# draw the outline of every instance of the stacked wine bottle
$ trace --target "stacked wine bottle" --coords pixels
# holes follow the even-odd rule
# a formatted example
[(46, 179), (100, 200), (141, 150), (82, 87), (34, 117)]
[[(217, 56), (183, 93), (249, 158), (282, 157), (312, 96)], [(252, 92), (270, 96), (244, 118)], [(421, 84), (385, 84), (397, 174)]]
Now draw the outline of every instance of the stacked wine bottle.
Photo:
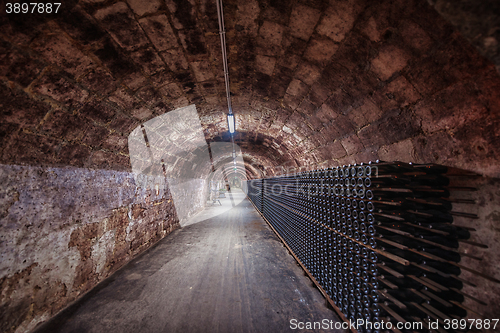
[[(467, 316), (466, 306), (461, 305), (465, 297), (472, 297), (461, 292), (463, 284), (467, 282), (460, 278), (461, 269), (466, 269), (495, 282), (500, 281), (458, 264), (462, 256), (468, 254), (459, 252), (460, 242), (485, 247), (468, 240), (472, 229), (453, 224), (454, 216), (476, 218), (472, 215), (453, 211), (450, 191), (466, 191), (471, 189), (450, 186), (450, 178), (458, 176), (469, 177), (473, 174), (435, 165), (420, 165), (395, 162), (390, 163), (378, 162), (372, 163), (309, 171), (286, 176), (248, 181), (248, 197), (322, 289), (343, 315), (345, 320), (376, 323), (388, 320), (392, 322), (422, 322), (424, 330), (429, 323), (438, 321), (444, 328), (446, 322)], [(361, 326), (357, 331), (376, 332), (369, 326)]]

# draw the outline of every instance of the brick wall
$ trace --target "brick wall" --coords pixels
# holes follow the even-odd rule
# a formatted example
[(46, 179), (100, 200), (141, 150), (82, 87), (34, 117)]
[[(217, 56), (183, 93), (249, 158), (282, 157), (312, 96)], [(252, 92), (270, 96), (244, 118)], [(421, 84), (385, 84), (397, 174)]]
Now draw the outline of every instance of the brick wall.
[[(236, 138), (248, 162), (260, 165), (272, 174), (275, 166), (310, 167), (317, 165), (334, 165), (380, 159), (441, 163), (476, 170), (490, 176), (498, 177), (498, 125), (500, 110), (500, 78), (494, 64), (488, 61), (425, 0), (399, 1), (380, 0), (318, 1), (228, 1), (225, 8), (231, 87), (238, 131)], [(215, 4), (204, 1), (155, 1), (148, 5), (130, 1), (69, 1), (58, 14), (13, 16), (5, 15), (1, 22), (0, 44), (2, 57), (0, 75), (2, 107), (1, 142), (1, 162), (21, 164), (82, 167), (130, 171), (126, 138), (132, 129), (157, 115), (192, 104), (196, 105), (207, 140), (228, 141), (225, 92)], [(495, 31), (496, 21), (488, 18), (485, 22)], [(435, 6), (446, 15), (445, 5), (440, 2)], [(478, 23), (471, 13), (466, 19)]]
[(1, 228), (0, 237), (0, 328), (1, 332), (30, 331), (38, 322), (46, 320), (122, 266), (133, 257), (158, 241), (180, 226), (170, 191), (162, 187), (158, 192), (136, 186), (134, 175), (126, 172), (80, 169), (72, 167), (64, 168), (50, 168), (1, 165), (0, 170), (0, 224)]

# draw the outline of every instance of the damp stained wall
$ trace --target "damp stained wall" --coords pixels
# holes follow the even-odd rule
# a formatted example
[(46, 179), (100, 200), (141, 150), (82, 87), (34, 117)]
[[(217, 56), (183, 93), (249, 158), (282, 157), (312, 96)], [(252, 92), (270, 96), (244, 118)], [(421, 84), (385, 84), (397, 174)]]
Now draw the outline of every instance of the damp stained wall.
[(162, 187), (159, 192), (135, 185), (134, 174), (122, 171), (81, 169), (72, 167), (63, 168), (1, 165), (0, 170), (0, 260), (0, 331), (5, 332), (20, 332), (32, 330), (40, 321), (46, 320), (107, 277), (136, 255), (148, 248), (180, 226), (168, 187)]

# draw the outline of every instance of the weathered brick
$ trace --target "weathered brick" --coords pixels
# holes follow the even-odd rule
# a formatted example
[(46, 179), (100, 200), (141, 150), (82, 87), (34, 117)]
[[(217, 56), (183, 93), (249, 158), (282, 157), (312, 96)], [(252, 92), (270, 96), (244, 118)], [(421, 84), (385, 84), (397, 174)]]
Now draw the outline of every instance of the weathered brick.
[(93, 123), (90, 123), (82, 140), (83, 143), (90, 146), (95, 148), (99, 147), (109, 134), (109, 130), (103, 126), (98, 125)]
[(442, 18), (439, 14), (429, 3), (421, 2), (416, 1), (411, 7), (407, 7), (406, 11), (410, 18), (425, 31), (427, 32), (432, 39), (440, 40), (447, 39), (455, 30), (452, 24)]
[(307, 62), (302, 62), (297, 69), (295, 73), (295, 77), (303, 82), (308, 85), (313, 85), (320, 76), (321, 74), (320, 70), (317, 66)]
[(298, 38), (305, 40), (309, 39), (320, 17), (321, 13), (319, 10), (310, 7), (304, 6), (299, 4), (294, 7), (291, 14), (289, 27), (291, 35)]
[(146, 48), (148, 49), (143, 49), (132, 53), (131, 56), (134, 61), (141, 67), (144, 73), (148, 75), (152, 75), (160, 71), (164, 70), (165, 64), (153, 48)]
[(329, 140), (328, 136), (323, 135), (329, 130), (327, 128), (326, 130), (316, 133), (309, 138), (314, 142), (315, 142), (315, 146), (319, 147), (320, 146), (324, 146), (332, 142), (334, 142)]
[(128, 134), (138, 123), (136, 120), (126, 116), (121, 115), (117, 115), (117, 117), (110, 122), (109, 127), (114, 130), (120, 133)]
[(149, 78), (153, 84), (160, 86), (166, 84), (166, 83), (174, 81), (172, 73), (165, 66), (164, 70), (160, 71), (149, 77)]
[(497, 91), (500, 91), (500, 78), (497, 72), (493, 66), (491, 66), (489, 71), (488, 71), (475, 79), (477, 90), (478, 88), (478, 96), (479, 100), (484, 104), (489, 111), (491, 116), (496, 117), (500, 116), (500, 96)]
[(327, 87), (333, 91), (343, 88), (345, 80), (353, 75), (348, 69), (341, 65), (336, 62), (332, 62), (324, 68), (318, 81), (321, 84)]
[(152, 14), (158, 11), (161, 6), (161, 2), (159, 0), (155, 0), (146, 2), (139, 0), (127, 0), (127, 2), (132, 9), (136, 15), (141, 16), (148, 14)]
[(81, 83), (85, 86), (104, 95), (108, 94), (116, 89), (117, 83), (113, 76), (102, 68), (98, 68), (91, 71), (83, 78), (82, 77)]
[(352, 123), (347, 116), (341, 114), (336, 117), (331, 126), (336, 129), (336, 131), (340, 134), (341, 138), (354, 132), (354, 127)]
[(450, 75), (458, 80), (466, 80), (479, 74), (483, 74), (489, 70), (489, 62), (484, 57), (480, 55), (471, 43), (469, 43), (460, 33), (455, 33), (447, 45), (443, 47), (442, 52), (436, 53), (438, 63), (445, 64), (441, 70), (448, 71)]
[(378, 152), (379, 158), (385, 161), (395, 161), (395, 160), (409, 163), (415, 161), (414, 151), (413, 146), (412, 139), (408, 139), (403, 141), (397, 142), (390, 145), (381, 147)]
[(150, 117), (153, 113), (151, 110), (145, 107), (139, 107), (141, 108), (136, 108), (131, 111), (131, 115), (136, 118), (140, 120), (146, 119)]
[(316, 115), (323, 123), (328, 123), (335, 119), (338, 115), (338, 113), (333, 110), (327, 103), (323, 103), (320, 108), (317, 110)]
[(4, 122), (0, 123), (0, 157), (2, 153), (5, 146), (6, 147), (12, 136), (16, 135), (17, 132), (19, 128), (19, 125), (14, 123), (13, 123)]
[(33, 165), (54, 165), (56, 153), (60, 141), (49, 137), (40, 136), (33, 134), (20, 131), (17, 135), (11, 136), (8, 144), (3, 150), (2, 160), (7, 163), (11, 163)]
[(387, 144), (387, 138), (385, 134), (381, 130), (380, 125), (376, 124), (371, 124), (363, 128), (358, 132), (358, 136), (363, 144), (364, 147), (371, 148), (371, 147), (376, 148)]
[(33, 91), (50, 97), (60, 102), (69, 107), (76, 104), (77, 105), (84, 102), (89, 95), (88, 92), (57, 73), (52, 73), (52, 72), (43, 76), (33, 87)]
[(386, 137), (386, 142), (389, 143), (397, 142), (402, 140), (416, 136), (421, 132), (421, 127), (420, 122), (416, 118), (413, 113), (410, 109), (405, 109), (401, 110), (393, 110), (392, 112), (388, 112), (386, 116), (381, 120), (379, 125), (379, 129)]
[(332, 41), (328, 39), (319, 39), (313, 38), (310, 42), (308, 47), (304, 55), (306, 59), (321, 66), (323, 66), (327, 64), (338, 49), (338, 45)]
[(110, 39), (106, 39), (102, 44), (102, 46), (97, 50), (94, 53), (111, 72), (116, 78), (120, 78), (133, 72), (137, 71), (136, 65), (126, 56), (123, 53), (118, 46), (115, 45)]
[(0, 114), (2, 118), (2, 122), (9, 122), (18, 124), (24, 127), (32, 127), (38, 125), (50, 109), (48, 105), (31, 98), (23, 91), (14, 90), (2, 87), (0, 91), (1, 102), (0, 106)]
[(397, 47), (389, 45), (380, 50), (378, 56), (372, 60), (372, 70), (384, 81), (388, 79), (395, 73), (402, 70), (407, 64), (410, 58), (410, 56), (403, 50)]
[(186, 1), (185, 6), (180, 8), (177, 2), (173, 0), (165, 0), (168, 9), (173, 15), (174, 28), (178, 29), (189, 28), (194, 27), (196, 23), (195, 22), (195, 16), (196, 14), (195, 9), (196, 3), (192, 0)]
[(190, 29), (188, 30), (184, 30), (178, 31), (178, 33), (181, 43), (188, 55), (194, 56), (203, 55), (207, 53), (206, 43), (204, 39), (203, 34), (197, 29)]
[(129, 171), (130, 169), (130, 162), (128, 157), (113, 153), (109, 152), (101, 151), (96, 151), (92, 153), (91, 158), (89, 164), (90, 168), (107, 169)]
[[(441, 131), (430, 135), (422, 136), (422, 135), (412, 139), (413, 145), (415, 149), (415, 154), (418, 162), (433, 160), (435, 163), (446, 164), (448, 160), (460, 155), (464, 152), (463, 151), (454, 147), (455, 140), (448, 133)], [(452, 148), (450, 150), (450, 143), (453, 143)]]
[(281, 100), (285, 94), (288, 86), (292, 79), (291, 75), (285, 67), (280, 67), (276, 66), (274, 73), (274, 79), (271, 85), (269, 94), (270, 100)]
[(348, 163), (366, 163), (370, 161), (375, 161), (379, 159), (378, 150), (374, 149), (367, 149), (363, 151), (354, 155), (349, 156), (353, 159)]
[(371, 54), (374, 50), (370, 41), (366, 38), (357, 32), (351, 31), (348, 38), (347, 38), (340, 44), (338, 49), (332, 59), (335, 64), (343, 66), (347, 70), (355, 72), (359, 75), (359, 70), (365, 70), (368, 68), (369, 60), (372, 56)]
[(96, 100), (91, 100), (82, 107), (79, 111), (80, 114), (86, 117), (88, 117), (96, 121), (103, 123), (107, 123), (113, 118), (115, 114), (115, 110), (110, 106), (106, 103)]
[(332, 4), (323, 15), (322, 19), (316, 28), (316, 31), (320, 34), (328, 37), (337, 42), (341, 42), (345, 36), (352, 28), (359, 12), (363, 7), (357, 4), (362, 2), (360, 1), (334, 1)]
[(355, 134), (352, 135), (341, 140), (341, 143), (344, 148), (345, 149), (347, 154), (350, 155), (356, 154), (360, 152), (364, 149), (364, 147), (361, 141), (357, 135)]
[(183, 93), (182, 89), (180, 88), (178, 84), (174, 83), (170, 83), (160, 88), (160, 93), (169, 99), (175, 99), (180, 97)]
[[(106, 33), (97, 23), (93, 17), (92, 17), (79, 6), (78, 5), (71, 8), (71, 10), (65, 10), (63, 15), (57, 15), (57, 19), (58, 23), (64, 30), (67, 33), (74, 39), (80, 41), (82, 44), (87, 45), (99, 40), (104, 37)], [(99, 0), (93, 0), (92, 2), (99, 2)]]
[(214, 79), (214, 76), (209, 62), (207, 61), (200, 61), (198, 62), (193, 62), (190, 64), (192, 68), (197, 82), (203, 82), (205, 81)]
[(415, 106), (415, 112), (420, 118), (422, 122), (422, 129), (426, 132), (434, 132), (443, 129), (451, 129), (484, 116), (487, 114), (487, 110), (483, 104), (478, 100), (475, 86), (470, 82), (465, 82), (450, 87), (437, 94), (432, 97), (423, 100)]
[(74, 144), (70, 143), (61, 145), (60, 149), (57, 153), (56, 157), (59, 164), (73, 166), (81, 168), (87, 166), (87, 161), (91, 153), (91, 149), (89, 147), (74, 143)]
[(41, 127), (42, 130), (47, 132), (50, 136), (71, 141), (76, 141), (81, 139), (87, 126), (88, 120), (80, 115), (72, 112), (68, 112), (60, 110), (53, 110), (48, 116)]
[(24, 87), (27, 87), (41, 72), (45, 65), (43, 62), (38, 59), (30, 57), (29, 55), (10, 49), (6, 52), (4, 57), (1, 59), (3, 64), (2, 67), (6, 68), (0, 73), (0, 75), (5, 75), (11, 80), (19, 84)]
[(113, 105), (117, 105), (122, 108), (126, 110), (131, 110), (137, 107), (139, 107), (142, 102), (126, 90), (124, 88), (120, 88), (115, 91), (109, 98)]
[(123, 136), (114, 134), (112, 134), (103, 142), (102, 147), (102, 148), (109, 149), (109, 150), (117, 152), (123, 150), (124, 148), (127, 144), (127, 138)]
[(491, 165), (500, 154), (500, 116), (494, 117), (485, 116), (485, 117), (478, 119), (472, 124), (467, 124), (455, 129), (453, 132), (457, 145), (459, 147), (463, 150), (464, 154), (460, 157), (464, 166), (470, 164), (478, 167), (478, 171), (485, 172), (495, 168)]
[(307, 47), (307, 41), (285, 34), (283, 38), (283, 47), (285, 51), (286, 54), (294, 54), (301, 57)]
[(262, 25), (260, 26), (259, 31), (260, 43), (267, 46), (271, 46), (280, 47), (282, 40), (284, 31), (284, 27), (282, 25), (269, 21), (264, 21)]
[(348, 114), (349, 118), (355, 123), (358, 128), (360, 128), (379, 119), (382, 115), (382, 111), (377, 106), (370, 98), (366, 98), (362, 106), (353, 110)]
[(137, 97), (141, 99), (148, 105), (152, 105), (162, 101), (162, 98), (158, 91), (151, 86), (145, 86), (145, 87), (139, 90), (136, 94)]
[(46, 62), (55, 64), (77, 78), (95, 66), (94, 62), (91, 58), (87, 56), (68, 40), (62, 32), (55, 32), (52, 34), (47, 36), (43, 35), (38, 38), (32, 43), (31, 47), (36, 51), (43, 55), (46, 61)]
[(399, 28), (403, 39), (410, 47), (423, 53), (429, 50), (433, 43), (432, 39), (430, 37), (419, 25), (412, 21), (407, 20), (400, 23)]
[(156, 16), (149, 16), (138, 21), (144, 29), (146, 33), (149, 37), (157, 50), (162, 51), (178, 48), (179, 46), (175, 34), (168, 21), (167, 15), (160, 15)]
[(307, 121), (307, 122), (314, 131), (321, 131), (324, 127), (322, 122), (319, 118), (312, 114), (308, 116)]
[(443, 66), (430, 57), (426, 57), (418, 61), (407, 71), (406, 76), (409, 80), (422, 96), (427, 97), (447, 87), (456, 81), (445, 71), (442, 70)]
[(327, 100), (331, 93), (328, 88), (324, 86), (317, 82), (312, 86), (312, 87), (307, 99), (318, 108)]
[(257, 55), (255, 59), (255, 69), (259, 71), (270, 76), (271, 75), (273, 74), (275, 65), (276, 63), (276, 58), (274, 57), (270, 57), (261, 55)]
[(295, 54), (286, 54), (279, 58), (277, 65), (282, 66), (292, 70), (296, 68), (301, 61), (299, 56)]
[(263, 8), (261, 15), (264, 19), (274, 22), (278, 22), (279, 24), (286, 25), (288, 24), (288, 19), (292, 11), (293, 3), (287, 2), (277, 3), (271, 2), (267, 8)]
[(380, 109), (388, 109), (400, 107), (405, 107), (409, 105), (413, 104), (419, 100), (421, 96), (418, 92), (403, 76), (399, 76), (399, 77), (389, 83), (385, 88), (378, 92), (373, 95), (373, 98), (377, 103)]
[(119, 2), (115, 4), (97, 11), (94, 15), (101, 23), (114, 39), (121, 47), (130, 51), (135, 50), (147, 44), (148, 43), (147, 38), (125, 3)]
[(330, 96), (325, 103), (335, 112), (339, 114), (348, 114), (352, 109), (353, 105), (355, 101), (353, 97), (343, 90), (339, 89), (331, 92)]
[[(237, 119), (236, 141), (242, 148), (246, 161), (255, 165), (254, 173), (280, 174), (283, 170), (276, 165), (293, 165), (305, 169), (382, 159), (431, 163), (436, 162), (473, 169), (498, 178), (500, 79), (493, 65), (486, 62), (425, 0), (384, 0), (372, 3), (362, 0), (253, 1), (226, 4), (227, 37), (233, 105)], [(209, 141), (230, 141), (225, 116), (227, 112), (216, 10), (213, 2), (172, 0), (143, 2), (136, 0), (117, 1), (83, 0), (77, 6), (65, 6), (63, 16), (12, 16), (0, 21), (0, 75), (3, 79), (0, 90), (0, 132), (2, 163), (65, 166), (72, 177), (63, 177), (58, 167), (52, 169), (58, 177), (49, 178), (51, 185), (60, 180), (65, 186), (80, 175), (104, 173), (92, 191), (79, 187), (63, 200), (72, 201), (72, 206), (62, 206), (63, 220), (48, 218), (51, 223), (59, 221), (58, 228), (71, 224), (70, 248), (80, 260), (69, 285), (75, 295), (91, 288), (114, 269), (159, 239), (161, 232), (177, 221), (173, 207), (162, 203), (150, 191), (143, 196), (126, 187), (106, 192), (128, 182), (134, 188), (132, 176), (111, 170), (129, 170), (128, 134), (142, 122), (195, 102), (205, 135), (191, 142), (189, 131), (167, 135), (180, 145), (166, 154), (167, 139), (149, 135), (153, 155), (183, 170), (191, 170), (187, 159), (195, 159), (208, 151), (195, 147)], [(35, 289), (35, 282), (25, 288), (36, 292), (18, 300), (23, 310), (18, 312), (20, 322), (28, 317), (33, 324), (74, 299), (64, 297), (61, 282), (48, 280), (52, 288)], [(148, 158), (148, 149), (143, 149), (144, 156), (133, 152), (134, 170), (143, 170), (150, 166), (138, 158)], [(129, 203), (128, 208), (117, 204), (119, 193), (129, 193), (120, 198)], [(71, 213), (83, 207), (89, 211), (73, 219)], [(489, 39), (477, 38), (474, 43), (494, 43), (493, 32)], [(137, 220), (125, 231), (129, 212)], [(89, 96), (78, 95), (80, 87), (87, 89)], [(107, 218), (95, 217), (96, 206)], [(148, 169), (161, 174), (158, 164)], [(60, 69), (62, 79), (50, 75)], [(64, 110), (55, 110), (55, 106), (64, 103)], [(116, 179), (112, 187), (105, 179)], [(38, 253), (27, 247), (25, 253)], [(91, 198), (81, 200), (87, 192)]]
[(301, 112), (307, 116), (309, 116), (308, 117), (313, 115), (317, 109), (317, 107), (309, 101), (306, 99), (304, 100), (303, 100), (299, 106), (298, 105), (297, 111)]
[(373, 16), (365, 15), (368, 16), (363, 19), (358, 26), (358, 29), (360, 29), (361, 33), (371, 40), (372, 41), (377, 42), (381, 40), (382, 32), (381, 34), (382, 27), (380, 27), (380, 23), (381, 19), (377, 20), (375, 16)]
[(298, 97), (302, 97), (308, 92), (309, 88), (309, 86), (299, 80), (295, 79), (290, 82), (290, 84), (287, 90), (286, 89), (286, 93), (292, 96)]
[(336, 142), (331, 143), (327, 146), (326, 147), (328, 150), (331, 156), (331, 158), (337, 159), (342, 157), (346, 155), (346, 151), (345, 150), (341, 144), (339, 140), (334, 141)]

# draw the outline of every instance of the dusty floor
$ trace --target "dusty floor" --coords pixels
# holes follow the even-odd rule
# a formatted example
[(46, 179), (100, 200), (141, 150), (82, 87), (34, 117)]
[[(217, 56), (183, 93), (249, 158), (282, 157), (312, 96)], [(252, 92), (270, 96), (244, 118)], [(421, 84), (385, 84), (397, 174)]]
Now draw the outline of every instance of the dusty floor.
[[(274, 332), (299, 331), (290, 329), (290, 322), (293, 318), (300, 322), (320, 321), (324, 319), (336, 321), (336, 315), (326, 307), (324, 300), (276, 237), (242, 193), (235, 191), (234, 195), (235, 202), (240, 201), (235, 207), (207, 220), (188, 225), (174, 232), (99, 285), (81, 300), (38, 329), (37, 332), (236, 332)], [(209, 207), (212, 216), (215, 207)]]

